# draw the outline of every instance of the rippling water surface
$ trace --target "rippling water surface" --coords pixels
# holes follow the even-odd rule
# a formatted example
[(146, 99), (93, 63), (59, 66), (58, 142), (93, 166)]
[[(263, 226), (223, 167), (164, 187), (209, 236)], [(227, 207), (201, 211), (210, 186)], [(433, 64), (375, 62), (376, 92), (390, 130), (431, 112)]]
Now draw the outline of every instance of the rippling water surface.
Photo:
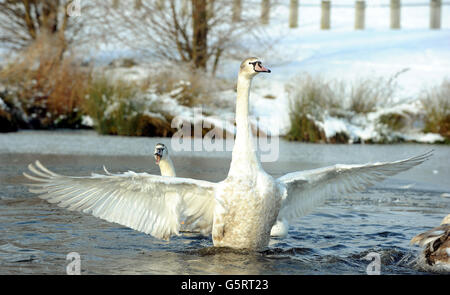
[[(166, 242), (116, 224), (110, 223), (82, 213), (67, 211), (38, 198), (27, 191), (22, 174), (30, 162), (39, 160), (55, 172), (70, 175), (86, 175), (92, 172), (101, 172), (104, 164), (110, 171), (117, 172), (129, 170), (153, 173), (160, 172), (150, 155), (156, 142), (171, 143), (166, 139), (98, 136), (91, 132), (34, 132), (0, 134), (0, 274), (66, 274), (66, 254), (77, 251), (81, 256), (81, 274), (365, 274), (370, 261), (364, 257), (373, 251), (381, 255), (381, 274), (417, 274), (426, 273), (415, 260), (421, 249), (409, 245), (409, 240), (415, 235), (439, 224), (444, 216), (450, 212), (450, 148), (446, 146), (404, 144), (400, 145), (321, 145), (280, 142), (279, 161), (272, 163), (263, 163), (264, 168), (274, 177), (297, 170), (316, 168), (339, 163), (363, 163), (371, 161), (387, 161), (405, 158), (431, 149), (435, 150), (433, 158), (420, 166), (391, 178), (364, 192), (340, 197), (334, 196), (311, 214), (300, 219), (290, 227), (288, 236), (283, 239), (272, 239), (267, 250), (253, 253), (213, 248), (211, 238), (191, 234), (174, 238)], [(230, 153), (172, 152), (178, 176), (217, 181), (225, 179), (230, 161)]]

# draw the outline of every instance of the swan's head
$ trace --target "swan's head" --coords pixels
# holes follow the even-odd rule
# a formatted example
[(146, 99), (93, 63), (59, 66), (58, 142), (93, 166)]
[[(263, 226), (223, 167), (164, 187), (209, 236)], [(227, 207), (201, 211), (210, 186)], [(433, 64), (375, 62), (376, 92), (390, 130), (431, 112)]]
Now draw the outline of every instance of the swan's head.
[(441, 223), (442, 225), (445, 224), (450, 224), (450, 214), (445, 217), (444, 218)]
[(156, 143), (154, 154), (155, 160), (157, 165), (159, 165), (160, 161), (166, 159), (168, 156), (168, 151), (167, 147), (163, 144), (162, 143), (158, 143), (157, 145)]
[(250, 57), (252, 58), (248, 58), (241, 63), (240, 68), (239, 75), (244, 75), (249, 78), (251, 79), (252, 78), (259, 73), (263, 72), (264, 73), (270, 73), (271, 71), (263, 66), (261, 60), (255, 57)]

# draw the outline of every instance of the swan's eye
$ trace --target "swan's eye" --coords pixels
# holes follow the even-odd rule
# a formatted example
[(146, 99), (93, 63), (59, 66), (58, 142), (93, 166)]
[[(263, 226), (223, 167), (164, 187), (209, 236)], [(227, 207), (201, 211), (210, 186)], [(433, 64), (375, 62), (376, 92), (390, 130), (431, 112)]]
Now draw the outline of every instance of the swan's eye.
[(159, 148), (155, 149), (155, 154), (157, 154), (161, 156), (163, 155), (163, 152), (164, 148)]

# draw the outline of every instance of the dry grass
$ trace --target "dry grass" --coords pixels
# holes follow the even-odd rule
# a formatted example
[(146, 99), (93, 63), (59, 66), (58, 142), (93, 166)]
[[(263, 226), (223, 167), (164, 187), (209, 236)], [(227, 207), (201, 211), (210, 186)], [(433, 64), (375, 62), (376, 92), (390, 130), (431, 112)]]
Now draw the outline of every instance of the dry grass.
[(450, 80), (444, 80), (440, 86), (436, 87), (424, 92), (421, 100), (425, 114), (424, 123), (424, 132), (430, 132), (437, 133), (443, 136), (446, 140), (446, 142), (450, 142)]
[[(157, 111), (154, 111), (154, 104), (148, 101), (146, 95), (139, 86), (132, 83), (117, 80), (113, 82), (104, 77), (94, 79), (89, 89), (88, 97), (85, 101), (83, 108), (86, 113), (94, 120), (94, 127), (99, 133), (104, 134), (132, 136), (171, 136), (175, 131), (170, 127), (170, 123), (165, 117), (156, 115)], [(150, 115), (152, 113), (156, 114), (154, 116)]]
[(290, 100), (290, 106), (292, 111), (298, 110), (307, 113), (316, 117), (321, 117), (323, 113), (323, 110), (330, 110), (342, 108), (341, 103), (335, 93), (333, 88), (334, 84), (340, 87), (340, 85), (331, 83), (319, 76), (314, 77), (307, 74), (296, 78), (292, 82), (287, 84), (286, 87)]
[(139, 107), (131, 99), (137, 95), (138, 89), (130, 84), (120, 81), (114, 81), (113, 85), (107, 78), (101, 77), (92, 81), (87, 97), (83, 106), (83, 110), (94, 120), (94, 126), (97, 131), (102, 134), (128, 135), (136, 130), (138, 122), (137, 111)]
[(313, 77), (309, 75), (303, 75), (301, 77), (294, 79), (291, 83), (287, 84), (286, 89), (289, 96), (289, 103), (291, 128), (286, 137), (288, 140), (292, 140), (310, 142), (322, 142), (326, 141), (325, 133), (315, 124), (315, 120), (321, 120), (325, 110), (331, 111), (339, 107), (339, 101), (337, 101), (332, 89), (328, 83), (323, 79), (319, 77)]
[(177, 64), (176, 65), (168, 66), (163, 70), (157, 72), (146, 80), (143, 86), (143, 89), (154, 89), (157, 94), (166, 94), (168, 93), (182, 105), (190, 107), (202, 105), (209, 106), (215, 105), (218, 100), (217, 95), (221, 89), (226, 87), (225, 83), (213, 77), (208, 74), (198, 70), (193, 70), (189, 65)]
[[(326, 138), (324, 132), (319, 128), (315, 122), (321, 122), (326, 114), (335, 117), (345, 118), (349, 120), (354, 116), (358, 114), (366, 114), (375, 111), (378, 107), (389, 103), (395, 93), (396, 87), (395, 80), (396, 76), (390, 79), (378, 78), (362, 78), (351, 83), (341, 80), (326, 80), (319, 76), (313, 76), (304, 74), (294, 79), (286, 88), (289, 96), (289, 101), (291, 128), (287, 135), (287, 139), (293, 140), (315, 142), (348, 142), (348, 134), (339, 134), (332, 138)], [(386, 120), (398, 127), (402, 122)]]
[(350, 87), (350, 93), (343, 93), (349, 100), (349, 110), (350, 110), (356, 113), (364, 113), (364, 114), (372, 112), (376, 110), (378, 106), (387, 104), (391, 101), (396, 89), (395, 79), (387, 79), (379, 77), (380, 78), (361, 78), (352, 83)]
[(80, 109), (87, 91), (90, 80), (90, 69), (81, 67), (75, 58), (60, 58), (61, 49), (56, 39), (52, 39), (44, 35), (18, 55), (13, 62), (0, 71), (0, 82), (8, 91), (7, 99), (14, 100), (21, 105), (23, 112), (34, 120), (33, 127), (51, 127), (55, 121), (64, 125), (73, 123), (81, 117)]
[(388, 127), (390, 130), (397, 131), (404, 131), (410, 125), (410, 121), (409, 117), (413, 116), (406, 113), (388, 113), (380, 116), (378, 120), (379, 123), (384, 125)]

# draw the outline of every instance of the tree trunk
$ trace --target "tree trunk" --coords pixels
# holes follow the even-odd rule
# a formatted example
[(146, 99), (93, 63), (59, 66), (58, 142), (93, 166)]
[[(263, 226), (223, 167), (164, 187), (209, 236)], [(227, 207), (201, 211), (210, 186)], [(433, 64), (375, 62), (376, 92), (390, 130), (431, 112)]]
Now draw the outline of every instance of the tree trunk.
[(193, 28), (193, 57), (194, 67), (197, 68), (206, 69), (207, 53), (207, 35), (208, 31), (207, 22), (207, 0), (192, 0), (192, 6)]

